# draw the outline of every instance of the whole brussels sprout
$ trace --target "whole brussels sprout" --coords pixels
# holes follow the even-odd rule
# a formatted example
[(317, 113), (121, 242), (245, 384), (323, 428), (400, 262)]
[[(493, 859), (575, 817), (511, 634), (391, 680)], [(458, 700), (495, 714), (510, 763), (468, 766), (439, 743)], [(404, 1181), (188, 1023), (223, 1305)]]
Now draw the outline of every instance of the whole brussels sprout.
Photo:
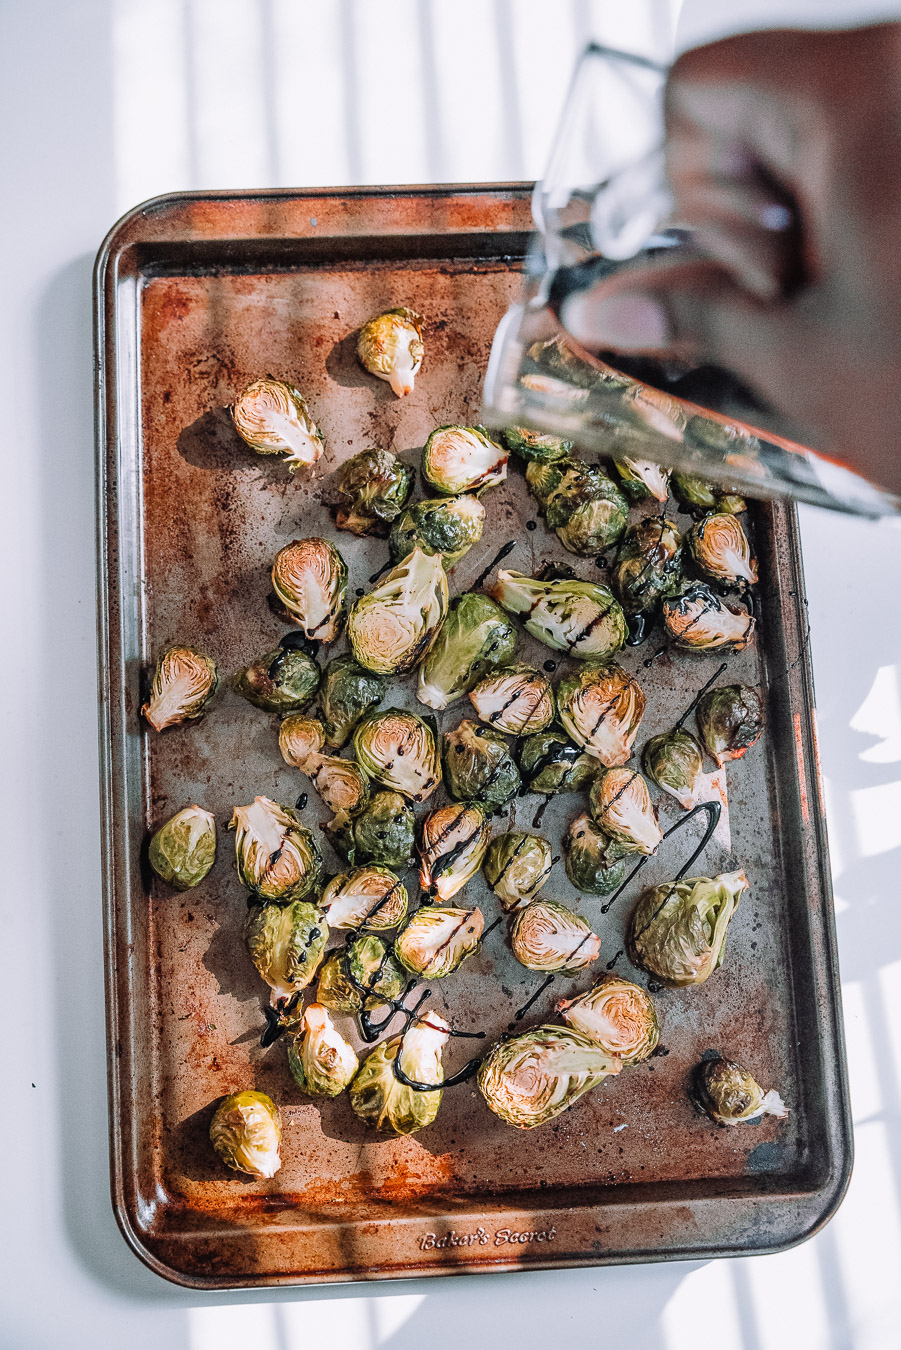
[(676, 594), (682, 581), (682, 540), (674, 524), (663, 517), (648, 517), (629, 528), (621, 542), (612, 579), (613, 588), (626, 614), (632, 616), (651, 612), (662, 597)]
[(211, 1121), (209, 1133), (212, 1145), (219, 1157), (229, 1168), (260, 1178), (271, 1178), (280, 1168), (281, 1121), (277, 1105), (263, 1092), (247, 1090), (227, 1096), (219, 1105)]
[(403, 397), (413, 391), (415, 378), (421, 368), (424, 352), (422, 337), (423, 318), (414, 310), (404, 307), (397, 307), (373, 318), (363, 325), (358, 336), (357, 347), (358, 359), (365, 370), (388, 383), (396, 396)]
[(465, 494), (431, 499), (412, 504), (393, 524), (389, 538), (389, 550), (392, 562), (397, 564), (416, 547), (428, 554), (441, 554), (445, 570), (457, 563), (482, 536), (486, 509), (475, 495)]
[(479, 908), (463, 909), (445, 905), (426, 904), (414, 913), (394, 940), (394, 952), (397, 959), (406, 969), (425, 980), (435, 980), (443, 978), (455, 971), (465, 958), (477, 950), (484, 926), (483, 916)]
[(196, 887), (206, 876), (215, 861), (216, 831), (214, 815), (199, 806), (194, 804), (177, 812), (151, 836), (148, 853), (149, 863), (156, 875), (180, 892)]
[(567, 440), (534, 431), (524, 427), (510, 426), (505, 428), (502, 434), (507, 447), (523, 459), (528, 461), (547, 462), (567, 458), (574, 444)]
[(767, 1113), (783, 1118), (789, 1114), (780, 1095), (775, 1089), (765, 1093), (747, 1069), (724, 1057), (716, 1056), (704, 1060), (695, 1067), (691, 1079), (691, 1095), (696, 1105), (719, 1125), (731, 1126), (758, 1119)]
[(366, 929), (382, 931), (398, 927), (406, 918), (408, 901), (407, 891), (393, 871), (380, 865), (368, 864), (334, 877), (326, 886), (319, 899), (319, 905), (325, 912), (332, 929)]
[(500, 569), (496, 583), (488, 592), (509, 613), (522, 616), (525, 629), (539, 640), (552, 648), (586, 660), (608, 657), (623, 648), (628, 631), (622, 609), (608, 588), (600, 584), (568, 578), (543, 580)]
[(298, 821), (295, 812), (259, 795), (250, 806), (236, 806), (229, 827), (236, 830), (236, 858), (239, 877), (244, 884), (264, 900), (285, 902), (301, 899), (312, 891), (319, 879), (322, 865), (322, 858), (314, 836)]
[(687, 540), (693, 559), (703, 573), (716, 583), (732, 585), (742, 582), (750, 584), (757, 582), (757, 566), (752, 556), (749, 543), (739, 520), (733, 513), (714, 513), (703, 517), (689, 532)]
[(666, 985), (680, 987), (703, 983), (722, 963), (728, 925), (736, 909), (740, 895), (749, 886), (744, 872), (738, 871), (711, 878), (690, 878), (683, 881), (664, 883), (648, 890), (641, 896), (631, 917), (628, 939), (632, 959)]
[(640, 773), (628, 768), (614, 768), (605, 770), (592, 784), (589, 796), (590, 811), (596, 823), (614, 839), (631, 852), (652, 854), (662, 841), (662, 833), (646, 782)]
[(470, 692), (470, 700), (480, 720), (500, 731), (520, 736), (526, 731), (537, 733), (546, 729), (555, 717), (555, 702), (553, 688), (547, 676), (527, 665), (504, 666), (481, 680)]
[(428, 707), (441, 710), (471, 690), (487, 671), (506, 664), (515, 657), (518, 641), (516, 628), (503, 611), (487, 595), (471, 591), (457, 596), (451, 602), (446, 619), (419, 671), (417, 698)]
[(442, 1096), (441, 1090), (421, 1091), (406, 1086), (395, 1074), (395, 1060), (405, 1076), (415, 1082), (440, 1085), (444, 1078), (441, 1053), (450, 1032), (449, 1025), (433, 1010), (420, 1015), (405, 1032), (380, 1044), (366, 1058), (350, 1086), (349, 1094), (351, 1107), (359, 1117), (379, 1130), (407, 1136), (432, 1123), (437, 1116)]
[(342, 464), (338, 472), (334, 499), (337, 504), (336, 523), (339, 529), (345, 529), (358, 536), (373, 534), (384, 536), (388, 534), (389, 528), (404, 509), (413, 486), (414, 470), (403, 463), (390, 451), (382, 449), (366, 449)]
[(498, 484), (506, 478), (508, 452), (491, 440), (484, 428), (450, 425), (437, 428), (429, 436), (422, 454), (422, 474), (426, 483), (437, 492), (448, 495), (454, 495)]
[(444, 903), (453, 897), (481, 867), (490, 839), (490, 826), (484, 808), (474, 802), (463, 805), (451, 804), (432, 812), (423, 820), (419, 850), (421, 860), (420, 879), (423, 889)]
[(319, 1002), (333, 1011), (341, 1013), (359, 1013), (364, 1007), (371, 1011), (402, 995), (408, 978), (393, 957), (391, 949), (385, 941), (373, 934), (363, 933), (353, 938), (345, 948), (330, 954), (319, 969), (316, 995)]
[(296, 1083), (305, 1091), (314, 1096), (335, 1097), (347, 1087), (359, 1068), (359, 1060), (351, 1045), (334, 1027), (326, 1007), (315, 1002), (308, 1005), (303, 1014), (299, 1031), (289, 1039), (287, 1052), (289, 1069)]
[(330, 833), (334, 844), (352, 866), (366, 862), (374, 862), (393, 868), (407, 865), (414, 852), (415, 825), (413, 812), (405, 798), (396, 792), (384, 791), (373, 795), (359, 814)]
[(549, 500), (558, 489), (573, 461), (568, 456), (545, 461), (533, 461), (528, 463), (525, 474), (527, 485), (542, 511)]
[(293, 541), (279, 551), (272, 566), (271, 579), (276, 604), (290, 621), (296, 623), (309, 641), (332, 642), (338, 636), (342, 624), (347, 588), (347, 566), (338, 550), (326, 540), (316, 537)]
[(373, 591), (362, 597), (352, 606), (348, 618), (347, 630), (354, 657), (366, 670), (382, 675), (408, 673), (423, 659), (434, 641), (447, 613), (449, 596), (446, 575), (440, 555), (430, 556), (415, 548), (412, 553), (393, 569)]
[(254, 706), (273, 713), (286, 713), (302, 709), (313, 699), (319, 685), (320, 671), (315, 661), (303, 651), (298, 649), (278, 647), (239, 672), (234, 681), (234, 690)]
[(268, 904), (254, 904), (248, 909), (244, 929), (245, 945), (256, 969), (272, 991), (271, 1002), (273, 1007), (304, 989), (313, 979), (322, 960), (329, 937), (329, 927), (322, 912), (309, 901), (295, 901), (288, 905)]
[(764, 715), (762, 703), (756, 691), (740, 683), (711, 689), (699, 699), (696, 712), (697, 723), (705, 746), (721, 768), (726, 761), (740, 758), (759, 739), (764, 727)]
[(315, 718), (293, 714), (284, 718), (279, 727), (279, 747), (283, 758), (286, 763), (306, 773), (312, 772), (321, 759), (325, 743), (325, 730), (323, 724)]
[(559, 482), (547, 491), (543, 504), (545, 518), (549, 527), (554, 529), (565, 549), (582, 556), (594, 556), (619, 540), (626, 526), (628, 514), (628, 504), (620, 490), (602, 469), (576, 460), (555, 462), (554, 468), (561, 470)]
[(674, 472), (671, 479), (671, 489), (683, 509), (696, 515), (713, 511), (722, 513), (739, 514), (746, 510), (746, 502), (740, 495), (720, 489), (701, 478), (690, 474)]
[(698, 794), (704, 784), (702, 749), (693, 735), (681, 728), (666, 733), (652, 738), (645, 745), (642, 752), (642, 763), (646, 774), (659, 787), (677, 800), (684, 810), (692, 809), (698, 802)]
[(548, 879), (553, 862), (551, 846), (543, 836), (514, 831), (510, 831), (491, 840), (483, 866), (485, 878), (506, 912), (533, 899)]
[(703, 650), (726, 648), (737, 651), (742, 649), (748, 644), (755, 627), (755, 621), (746, 608), (741, 605), (723, 602), (705, 583), (697, 582), (685, 585), (679, 595), (664, 600), (662, 608), (665, 628), (677, 647), (688, 649)]
[(573, 999), (559, 1003), (556, 1008), (567, 1024), (588, 1037), (609, 1054), (619, 1059), (624, 1067), (634, 1065), (648, 1058), (656, 1048), (659, 1040), (659, 1022), (652, 998), (644, 989), (632, 982), (611, 974), (605, 976), (593, 988)]
[(547, 731), (526, 737), (519, 745), (518, 762), (524, 785), (528, 791), (552, 795), (568, 791), (580, 791), (589, 785), (599, 770), (598, 760), (586, 754), (559, 732)]
[(594, 823), (584, 812), (572, 822), (562, 842), (565, 871), (568, 878), (577, 890), (593, 895), (605, 895), (615, 890), (622, 884), (629, 866), (627, 851)]
[(668, 500), (670, 471), (647, 459), (625, 458), (613, 460), (614, 467), (622, 481), (624, 490), (634, 501), (652, 497), (664, 504)]
[(234, 426), (244, 442), (259, 455), (284, 454), (286, 467), (293, 473), (298, 467), (312, 465), (321, 457), (324, 447), (322, 433), (310, 415), (306, 400), (294, 386), (267, 376), (253, 382), (245, 388), (230, 410)]
[(601, 942), (586, 921), (562, 904), (548, 899), (534, 899), (525, 907), (516, 911), (511, 931), (511, 948), (516, 959), (528, 969), (545, 972), (571, 972), (586, 968), (599, 958)]
[(429, 798), (440, 783), (440, 765), (435, 735), (431, 727), (414, 713), (392, 708), (372, 713), (356, 728), (353, 739), (354, 752), (359, 762), (368, 773), (386, 788), (402, 793), (418, 803)]
[(319, 694), (319, 699), (325, 742), (333, 749), (343, 748), (358, 723), (381, 702), (386, 690), (385, 679), (366, 670), (351, 656), (345, 655), (331, 660), (323, 670)]
[(544, 1024), (512, 1038), (498, 1041), (483, 1062), (477, 1076), (478, 1088), (488, 1107), (506, 1123), (524, 1129), (534, 1128), (556, 1117), (609, 1075), (620, 1072), (621, 1062), (580, 1032), (566, 1026)]
[(645, 697), (638, 682), (614, 661), (590, 664), (560, 681), (557, 693), (558, 717), (574, 741), (606, 767), (615, 767), (625, 764), (632, 752), (632, 748), (645, 707)]
[(141, 707), (141, 713), (154, 730), (159, 732), (168, 727), (202, 719), (218, 687), (219, 677), (214, 661), (195, 648), (184, 646), (172, 646), (163, 651), (158, 658), (148, 701)]
[(472, 801), (480, 803), (490, 810), (497, 809), (515, 796), (521, 785), (521, 779), (507, 741), (502, 735), (466, 719), (455, 730), (445, 733), (443, 743), (443, 758), (445, 785), (450, 796), (459, 801)]

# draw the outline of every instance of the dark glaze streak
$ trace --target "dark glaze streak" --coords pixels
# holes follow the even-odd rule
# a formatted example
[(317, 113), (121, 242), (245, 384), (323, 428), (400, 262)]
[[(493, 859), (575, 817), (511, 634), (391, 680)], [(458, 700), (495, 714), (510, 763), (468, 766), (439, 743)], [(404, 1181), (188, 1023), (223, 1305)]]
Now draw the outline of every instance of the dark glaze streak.
[(537, 829), (540, 825), (544, 814), (551, 800), (551, 794), (548, 794), (543, 801), (536, 812), (532, 822), (532, 827)]
[[(716, 828), (721, 815), (722, 807), (718, 801), (702, 803), (684, 815), (663, 833), (664, 840), (680, 829), (693, 817), (702, 812), (707, 815), (708, 821), (704, 834), (699, 845), (673, 879), (674, 883), (679, 881), (686, 873), (706, 847)], [(653, 855), (644, 856), (620, 886), (601, 909), (601, 913), (606, 914), (615, 902)]]
[(391, 570), (394, 565), (390, 559), (383, 565), (384, 566), (369, 577), (369, 583), (374, 584), (389, 571)]
[(718, 668), (714, 675), (709, 678), (697, 693), (692, 701), (675, 724), (672, 729), (674, 731), (678, 730), (684, 723), (704, 694), (724, 672), (727, 668), (727, 662), (723, 662)]
[(529, 841), (530, 836), (524, 835), (522, 839), (513, 851), (501, 870), (496, 880), (495, 885), (503, 878), (519, 854)]
[(517, 540), (511, 540), (505, 544), (487, 566), (483, 570), (472, 584), (470, 590), (476, 590), (480, 588), (489, 574), (496, 566), (516, 548), (517, 544)]
[[(419, 1018), (417, 1014), (424, 1001), (430, 996), (430, 990), (425, 990), (412, 1009), (403, 1009), (406, 1025), (392, 1063), (392, 1068), (395, 1078), (406, 1087), (417, 1092), (433, 1092), (457, 1085), (472, 1077), (481, 1065), (481, 1057), (471, 1060), (457, 1073), (439, 1083), (426, 1083), (407, 1077), (400, 1065), (405, 1036), (413, 1021), (418, 1021), (424, 1025), (430, 1025), (426, 1019)], [(476, 1039), (485, 1039), (486, 1032), (464, 1032), (451, 1029), (448, 1033), (449, 1037)]]
[(609, 962), (606, 963), (605, 970), (612, 970), (618, 961), (625, 953), (623, 949), (620, 949)]
[(656, 660), (667, 652), (668, 648), (668, 644), (664, 644), (659, 648), (648, 658), (643, 662), (644, 668), (650, 668)]
[(444, 853), (437, 856), (429, 865), (429, 873), (433, 880), (427, 889), (427, 894), (433, 896), (437, 894), (437, 878), (440, 873), (448, 872), (470, 844), (478, 837), (482, 828), (481, 821), (476, 829), (462, 840)]
[(512, 1030), (516, 1022), (521, 1021), (525, 1014), (551, 984), (555, 978), (554, 974), (550, 974), (527, 1001), (514, 1015), (514, 1023), (509, 1024)]
[(266, 1021), (266, 1026), (260, 1038), (260, 1044), (262, 1048), (267, 1048), (283, 1035), (288, 1026), (287, 1017), (296, 1009), (301, 997), (300, 991), (284, 999), (278, 1000), (276, 1006), (265, 1005), (263, 1009)]
[(484, 942), (485, 938), (505, 920), (507, 914), (502, 914), (489, 925), (483, 932), (481, 936), (481, 942)]

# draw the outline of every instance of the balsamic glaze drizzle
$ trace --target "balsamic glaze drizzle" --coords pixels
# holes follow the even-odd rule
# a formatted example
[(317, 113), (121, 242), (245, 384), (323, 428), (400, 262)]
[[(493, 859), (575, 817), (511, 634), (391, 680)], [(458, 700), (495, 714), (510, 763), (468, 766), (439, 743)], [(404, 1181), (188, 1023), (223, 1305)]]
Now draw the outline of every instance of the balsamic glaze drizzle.
[(471, 585), (469, 589), (474, 591), (480, 588), (491, 571), (507, 556), (516, 548), (518, 540), (511, 540), (506, 543), (498, 552), (488, 565), (482, 571)]
[(698, 691), (692, 701), (674, 725), (672, 729), (674, 731), (678, 730), (684, 723), (696, 706), (705, 692), (708, 690), (727, 668), (728, 663), (724, 661), (718, 668), (716, 672), (705, 683)]
[[(674, 884), (682, 878), (707, 846), (719, 822), (722, 810), (720, 801), (703, 802), (683, 815), (663, 833), (664, 840), (679, 830), (693, 817), (703, 812), (707, 815), (707, 824), (700, 843), (673, 879)], [(646, 855), (636, 865), (610, 898), (601, 908), (601, 913), (606, 914), (638, 873), (647, 863), (652, 855)]]

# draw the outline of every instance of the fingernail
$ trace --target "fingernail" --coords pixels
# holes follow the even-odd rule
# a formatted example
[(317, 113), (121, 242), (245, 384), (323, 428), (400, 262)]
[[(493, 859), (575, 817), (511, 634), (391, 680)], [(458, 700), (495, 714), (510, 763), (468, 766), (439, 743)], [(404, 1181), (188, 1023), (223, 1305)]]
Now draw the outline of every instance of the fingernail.
[(668, 345), (672, 336), (666, 312), (653, 297), (637, 293), (619, 293), (612, 295), (575, 294), (566, 299), (561, 309), (561, 318), (566, 328), (578, 341), (589, 347), (608, 347), (626, 350), (656, 349)]

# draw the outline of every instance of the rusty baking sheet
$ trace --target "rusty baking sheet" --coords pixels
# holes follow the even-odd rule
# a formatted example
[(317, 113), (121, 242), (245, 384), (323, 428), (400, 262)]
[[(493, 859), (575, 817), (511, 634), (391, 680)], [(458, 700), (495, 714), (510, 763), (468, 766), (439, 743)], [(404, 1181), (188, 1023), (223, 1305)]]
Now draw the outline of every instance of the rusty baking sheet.
[[(730, 927), (725, 966), (702, 988), (659, 993), (664, 1053), (608, 1081), (555, 1121), (529, 1133), (512, 1130), (487, 1111), (470, 1082), (446, 1092), (436, 1123), (409, 1139), (381, 1138), (362, 1126), (343, 1097), (318, 1106), (292, 1084), (282, 1043), (260, 1049), (264, 988), (241, 946), (245, 902), (225, 827), (234, 806), (261, 793), (291, 803), (308, 783), (279, 760), (274, 721), (226, 690), (202, 724), (154, 735), (137, 714), (152, 655), (171, 640), (198, 641), (227, 674), (273, 646), (285, 629), (266, 606), (272, 556), (292, 537), (333, 532), (319, 493), (340, 461), (368, 445), (390, 446), (412, 463), (432, 426), (476, 419), (491, 336), (517, 286), (530, 223), (526, 185), (166, 197), (135, 211), (116, 227), (100, 253), (97, 274), (102, 749), (113, 1204), (126, 1239), (156, 1272), (188, 1286), (226, 1288), (681, 1258), (779, 1249), (809, 1235), (833, 1213), (848, 1179), (851, 1158), (826, 840), (815, 747), (802, 575), (793, 507), (757, 505), (750, 524), (761, 567), (759, 640), (729, 662), (729, 675), (765, 690), (769, 730), (754, 752), (728, 766), (729, 826), (707, 848), (705, 872), (741, 864), (752, 882)], [(224, 408), (247, 382), (265, 372), (296, 380), (326, 435), (327, 454), (309, 477), (252, 455), (235, 436)], [(434, 985), (432, 1003), (460, 1028), (502, 1033), (541, 978), (515, 964), (500, 926), (454, 976)], [(267, 1183), (226, 1173), (209, 1147), (207, 1128), (216, 1099), (247, 1086), (265, 1090), (281, 1105), (284, 1167)], [(763, 1084), (781, 1089), (791, 1114), (750, 1128), (718, 1129), (692, 1111), (684, 1090), (688, 1070), (709, 1047), (746, 1061)], [(401, 402), (355, 364), (354, 331), (376, 311), (402, 302), (426, 315), (426, 360), (414, 394)], [(150, 876), (142, 853), (149, 830), (195, 799), (215, 812), (221, 834), (217, 864), (199, 888), (180, 896)], [(506, 484), (488, 493), (486, 538), (452, 572), (451, 592), (465, 590), (502, 541), (518, 541), (509, 563), (527, 572), (561, 551), (536, 518), (521, 473), (512, 467)], [(649, 695), (642, 738), (666, 729), (716, 667), (716, 654), (644, 663), (647, 647), (624, 653)], [(559, 863), (543, 893), (578, 907), (604, 939), (599, 969), (620, 950), (632, 894), (601, 916), (599, 899), (576, 899)], [(339, 535), (355, 591), (386, 559), (385, 543)], [(642, 881), (671, 876), (693, 846), (687, 830), (663, 846)], [(574, 795), (555, 798), (543, 824), (553, 842), (584, 802)], [(589, 972), (552, 985), (533, 1008), (535, 1022), (550, 1017), (556, 998), (592, 983)], [(480, 878), (466, 892), (491, 921), (500, 911)], [(540, 799), (524, 797), (510, 814), (528, 826)], [(450, 1043), (449, 1073), (472, 1052), (466, 1041)], [(408, 680), (391, 700), (416, 706)], [(466, 714), (458, 704), (440, 718), (446, 729)], [(661, 799), (663, 823), (676, 819), (676, 803)], [(550, 655), (527, 638), (524, 657)], [(592, 575), (593, 560), (575, 560), (581, 575)], [(621, 956), (616, 968), (646, 983)]]

